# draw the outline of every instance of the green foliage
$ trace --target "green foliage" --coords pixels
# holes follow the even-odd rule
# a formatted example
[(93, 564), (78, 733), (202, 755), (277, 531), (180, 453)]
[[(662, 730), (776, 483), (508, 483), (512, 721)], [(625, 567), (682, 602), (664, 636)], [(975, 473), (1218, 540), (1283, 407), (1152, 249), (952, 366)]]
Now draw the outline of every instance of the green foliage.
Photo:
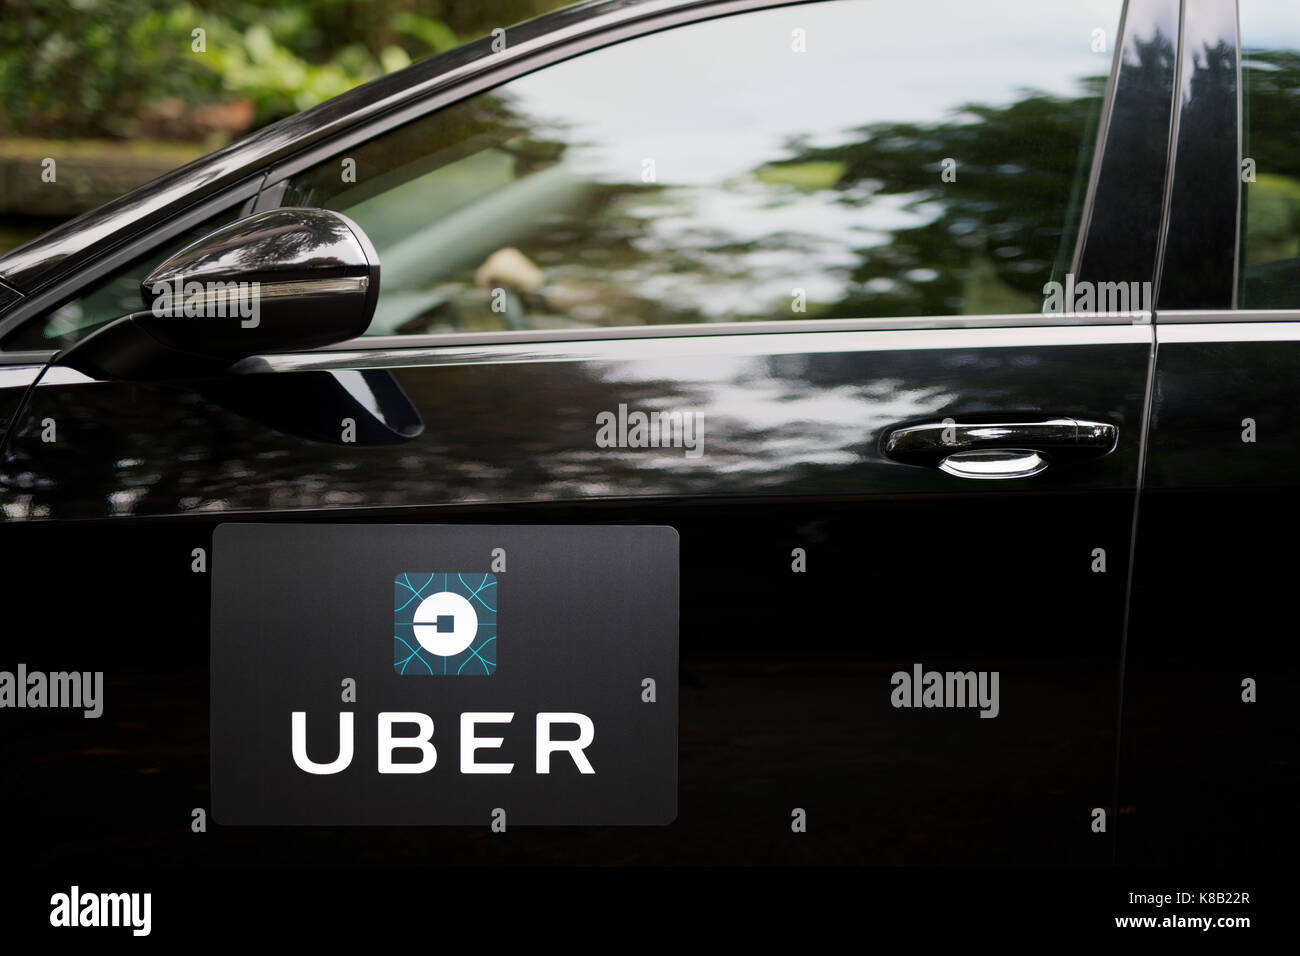
[(460, 40), (447, 24), (412, 12), (401, 11), (390, 17), (390, 25), (393, 29), (406, 34), (424, 43), (428, 49), (436, 53), (445, 51), (459, 45)]
[[(528, 18), (561, 4), (556, 0), (305, 0), (191, 0), (0, 0), (0, 133), (11, 135), (131, 137), (141, 135), (158, 111), (192, 115), (205, 106), (248, 100), (253, 104), (255, 125), (262, 125), (321, 102), (356, 85), (448, 49), (493, 28)], [(194, 52), (192, 33), (203, 29), (206, 51)]]
[(276, 41), (270, 29), (260, 22), (239, 33), (225, 25), (209, 38), (208, 53), (198, 61), (216, 74), (225, 92), (253, 100), (258, 123), (263, 123), (308, 108), (386, 72), (409, 65), (410, 57), (398, 46), (387, 46), (376, 60), (364, 47), (355, 45), (341, 48), (328, 63), (313, 64)]
[(123, 120), (147, 101), (185, 94), (202, 103), (215, 100), (220, 84), (212, 74), (186, 67), (179, 52), (187, 50), (195, 16), (186, 6), (160, 0), (81, 0), (77, 2), (10, 2), (0, 20), (0, 120), (7, 132), (40, 135), (124, 135)]

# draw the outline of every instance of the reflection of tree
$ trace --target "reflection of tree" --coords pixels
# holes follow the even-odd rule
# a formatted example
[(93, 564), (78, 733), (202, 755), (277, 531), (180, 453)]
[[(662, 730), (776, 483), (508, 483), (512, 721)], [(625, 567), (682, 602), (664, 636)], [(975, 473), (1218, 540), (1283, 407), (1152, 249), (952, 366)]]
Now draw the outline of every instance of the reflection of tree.
[(1245, 106), (1247, 143), (1246, 154), (1256, 159), (1261, 171), (1300, 179), (1300, 125), (1295, 122), (1296, 91), (1300, 89), (1300, 50), (1248, 50), (1243, 55), (1246, 102)]
[[(520, 218), (510, 240), (545, 270), (549, 278), (586, 284), (594, 290), (584, 311), (550, 317), (561, 324), (617, 325), (807, 317), (866, 317), (1038, 310), (1045, 281), (1062, 278), (1071, 264), (1106, 80), (1092, 76), (1073, 97), (1026, 89), (1010, 102), (966, 105), (937, 122), (878, 122), (857, 127), (827, 146), (796, 138), (770, 156), (751, 156), (746, 176), (702, 185), (641, 183), (636, 169), (586, 178), (567, 205)], [(582, 157), (617, 144), (585, 142), (563, 123), (528, 114), (507, 91), (472, 98), (356, 149), (356, 184), (341, 185), (335, 162), (294, 179), (292, 202), (339, 209), (489, 148), (512, 156), (516, 181), (559, 163), (582, 168)], [(1167, 116), (1173, 45), (1160, 33), (1125, 50), (1125, 75), (1132, 96)], [(501, 327), (473, 283), (473, 268), (438, 276), (450, 302), (406, 331)], [(806, 314), (789, 310), (790, 287), (812, 285)], [(956, 182), (942, 181), (942, 160), (956, 160)], [(1124, 223), (1110, 223), (1123, 245)]]
[[(951, 490), (947, 477), (932, 469), (892, 466), (877, 451), (883, 429), (907, 420), (1010, 412), (1102, 415), (1124, 430), (1133, 427), (1138, 408), (1124, 397), (1145, 371), (1146, 351), (1136, 346), (1079, 346), (1068, 349), (1015, 348), (824, 353), (734, 357), (681, 356), (633, 361), (529, 362), (396, 368), (392, 375), (425, 421), (425, 431), (408, 443), (379, 445), (322, 443), (288, 435), (217, 404), (183, 386), (117, 383), (40, 387), (18, 426), (0, 474), (0, 489), (9, 503), (27, 499), (38, 514), (68, 518), (359, 506), (388, 507), (645, 497), (860, 494)], [(704, 414), (704, 457), (689, 461), (681, 449), (604, 448), (596, 445), (596, 415), (622, 405), (635, 409), (692, 411)], [(277, 372), (282, 417), (329, 417), (306, 377)], [(1132, 457), (1127, 452), (1099, 463), (1099, 481), (1131, 482)], [(56, 419), (61, 441), (41, 442), (41, 421)], [(1042, 484), (1073, 481), (1068, 472), (1048, 472)], [(228, 394), (252, 382), (235, 376), (224, 382)]]
[(1153, 281), (1166, 181), (1167, 143), (1162, 133), (1170, 124), (1176, 54), (1174, 42), (1157, 30), (1148, 42), (1137, 38), (1125, 48), (1115, 93), (1112, 122), (1106, 132), (1105, 168), (1100, 171), (1089, 230), (1093, 235), (1105, 235), (1106, 241), (1085, 246), (1078, 277), (1087, 281)]
[(489, 147), (510, 153), (516, 159), (516, 176), (524, 176), (559, 158), (566, 145), (551, 131), (521, 115), (507, 95), (487, 94), (466, 100), (358, 146), (346, 155), (355, 162), (355, 173), (349, 180), (341, 176), (339, 162), (333, 159), (293, 178), (285, 204), (344, 208), (394, 188), (421, 175)]
[[(1104, 79), (1086, 80), (1086, 93), (1073, 99), (1032, 92), (1005, 106), (967, 105), (952, 121), (940, 124), (878, 123), (856, 129), (854, 139), (833, 147), (803, 148), (782, 163), (836, 162), (844, 166), (836, 188), (852, 206), (869, 206), (887, 195), (903, 198), (906, 210), (925, 216), (924, 224), (894, 230), (885, 243), (857, 250), (862, 262), (853, 270), (851, 292), (829, 308), (833, 316), (965, 313), (973, 282), (981, 280), (981, 267), (1007, 286), (1036, 300), (1061, 259), (1072, 252), (1067, 216), (1089, 162)], [(956, 182), (942, 182), (940, 165), (945, 158), (956, 159)]]
[(1237, 64), (1235, 46), (1220, 39), (1214, 46), (1202, 42), (1200, 49), (1191, 49), (1191, 70), (1182, 90), (1178, 129), (1178, 153), (1168, 233), (1159, 306), (1166, 309), (1227, 308), (1232, 300), (1234, 246), (1236, 242), (1237, 158), (1236, 143), (1232, 141), (1232, 120), (1237, 108)]
[[(655, 260), (648, 263), (646, 238), (661, 215), (690, 216), (691, 190), (635, 185), (602, 186), (588, 208), (565, 220), (563, 231), (535, 237), (535, 253), (583, 268), (594, 278), (601, 269), (644, 281), (654, 276), (681, 275), (707, 291), (711, 281), (721, 294), (761, 281), (763, 253), (801, 254), (801, 261), (844, 275), (840, 297), (814, 303), (809, 312), (824, 318), (995, 311), (998, 304), (1019, 310), (1037, 308), (1043, 284), (1068, 265), (1077, 226), (1077, 212), (1091, 157), (1105, 79), (1093, 78), (1077, 98), (1030, 92), (1006, 106), (971, 105), (943, 124), (877, 123), (855, 129), (845, 143), (817, 148), (798, 141), (787, 144), (789, 155), (754, 164), (754, 176), (783, 171), (795, 179), (802, 170), (839, 169), (838, 178), (816, 189), (767, 189), (759, 202), (808, 205), (805, 230), (786, 227), (769, 235), (738, 236), (707, 222), (682, 228), (673, 246), (653, 249)], [(864, 210), (862, 228), (880, 234), (881, 241), (851, 251), (857, 264), (841, 266), (844, 248), (833, 248), (830, 259), (818, 254), (829, 242), (818, 230), (815, 204), (808, 202), (810, 192), (832, 193), (836, 202)], [(658, 300), (642, 321), (701, 321), (706, 310), (674, 308)], [(916, 225), (881, 225), (875, 210), (888, 204)], [(957, 159), (957, 182), (943, 182), (939, 173), (945, 156)], [(733, 316), (742, 319), (779, 318), (786, 310)], [(704, 188), (735, 192), (742, 184), (726, 183)]]
[(1244, 308), (1293, 307), (1300, 301), (1300, 281), (1296, 264), (1300, 249), (1300, 127), (1295, 123), (1296, 90), (1300, 90), (1300, 51), (1278, 49), (1245, 51), (1243, 55), (1244, 110), (1243, 155), (1256, 160), (1256, 181), (1242, 186), (1242, 263), (1239, 305)]

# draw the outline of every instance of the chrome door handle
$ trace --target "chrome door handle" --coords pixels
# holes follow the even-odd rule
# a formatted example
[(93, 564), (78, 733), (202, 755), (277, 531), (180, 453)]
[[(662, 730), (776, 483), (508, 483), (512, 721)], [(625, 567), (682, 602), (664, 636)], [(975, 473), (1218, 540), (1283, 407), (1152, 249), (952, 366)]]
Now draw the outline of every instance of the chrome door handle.
[(1117, 447), (1118, 428), (1110, 423), (1063, 417), (1036, 420), (1005, 422), (958, 422), (952, 419), (894, 428), (884, 436), (883, 451), (889, 457), (905, 463), (932, 466), (958, 477), (981, 479), (1001, 479), (1029, 477), (1041, 473), (1052, 463), (1076, 461), (1103, 456)]

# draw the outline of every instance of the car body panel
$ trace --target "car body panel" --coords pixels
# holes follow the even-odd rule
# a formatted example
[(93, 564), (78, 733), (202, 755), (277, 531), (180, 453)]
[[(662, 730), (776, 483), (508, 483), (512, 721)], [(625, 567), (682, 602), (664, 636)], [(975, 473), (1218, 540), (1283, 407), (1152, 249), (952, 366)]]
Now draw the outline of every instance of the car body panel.
[[(1296, 790), (1285, 736), (1295, 724), (1279, 690), (1255, 711), (1240, 701), (1241, 678), (1264, 673), (1285, 687), (1295, 659), (1262, 621), (1286, 619), (1285, 567), (1257, 545), (1261, 527), (1294, 538), (1296, 317), (1166, 311), (1173, 306), (1227, 310), (1223, 238), (1236, 217), (1239, 188), (1202, 179), (1232, 159), (1219, 136), (1240, 126), (1226, 87), (1197, 84), (1194, 42), (1218, 47), (1203, 3), (1131, 0), (1127, 7), (1074, 265), (1081, 279), (1156, 283), (1163, 308), (1153, 319), (1047, 325), (1039, 316), (984, 316), (386, 338), (264, 359), (242, 367), (218, 401), (203, 383), (100, 383), (54, 365), (33, 389), (34, 371), (18, 368), (0, 400), (31, 394), (3, 458), (7, 529), (32, 566), (10, 572), (10, 586), (55, 601), (60, 586), (38, 578), (71, 554), (96, 570), (82, 599), (137, 622), (123, 706), (140, 716), (164, 707), (175, 734), (151, 727), (136, 744), (150, 755), (172, 745), (185, 755), (167, 781), (112, 771), (115, 824), (100, 858), (128, 845), (139, 860), (194, 859), (160, 823), (165, 809), (205, 789), (205, 642), (175, 640), (206, 632), (207, 584), (187, 563), (224, 519), (672, 524), (682, 535), (681, 819), (664, 833), (549, 834), (483, 849), (454, 832), (244, 835), (221, 829), (198, 851), (205, 862), (266, 861), (316, 854), (369, 863), (427, 854), (446, 861), (1107, 863), (1128, 838), (1131, 861), (1230, 860), (1236, 848), (1268, 857), (1269, 829)], [(584, 4), (509, 34), (511, 54), (491, 63), (486, 39), (301, 116), (181, 175), (157, 205), (139, 198), (87, 220), (88, 236), (53, 235), (46, 264), (30, 250), (0, 262), (0, 272), (26, 291), (48, 288), (123, 240), (108, 227), (135, 209), (144, 226), (239, 181), (250, 209), (276, 206), (284, 179), (363, 138), (539, 63), (662, 25), (763, 4)], [(887, 458), (881, 439), (896, 424), (1014, 414), (1075, 415), (1117, 424), (1120, 445), (1107, 457), (1012, 482), (974, 482)], [(388, 373), (423, 419), (424, 433), (400, 444), (343, 444), (296, 436), (293, 421), (229, 408), (230, 389), (290, 411), (327, 376)], [(1004, 695), (999, 718), (891, 707), (891, 675), (914, 667), (999, 671)], [(703, 413), (705, 455), (694, 461), (681, 449), (609, 449), (596, 444), (597, 416), (623, 407)], [(802, 842), (755, 839), (768, 825), (785, 830), (792, 807), (807, 807), (817, 823)], [(1204, 811), (1229, 820), (1198, 842), (1186, 837)], [(66, 809), (52, 783), (39, 784), (51, 826)], [(94, 635), (72, 634), (65, 649), (93, 659)], [(1244, 417), (1254, 417), (1265, 440), (1241, 441)], [(808, 572), (792, 572), (794, 550), (807, 552)], [(59, 441), (41, 441), (45, 421), (58, 422)], [(142, 581), (155, 599), (140, 614)]]

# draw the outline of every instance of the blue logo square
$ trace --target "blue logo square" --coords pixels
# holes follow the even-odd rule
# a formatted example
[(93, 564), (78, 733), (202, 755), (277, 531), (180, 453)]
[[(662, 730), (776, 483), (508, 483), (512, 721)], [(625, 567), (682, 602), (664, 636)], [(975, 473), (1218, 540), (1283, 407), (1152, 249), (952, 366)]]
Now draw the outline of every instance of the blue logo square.
[(497, 664), (497, 580), (493, 574), (484, 572), (402, 572), (395, 577), (394, 671), (404, 676), (485, 676), (495, 672)]

